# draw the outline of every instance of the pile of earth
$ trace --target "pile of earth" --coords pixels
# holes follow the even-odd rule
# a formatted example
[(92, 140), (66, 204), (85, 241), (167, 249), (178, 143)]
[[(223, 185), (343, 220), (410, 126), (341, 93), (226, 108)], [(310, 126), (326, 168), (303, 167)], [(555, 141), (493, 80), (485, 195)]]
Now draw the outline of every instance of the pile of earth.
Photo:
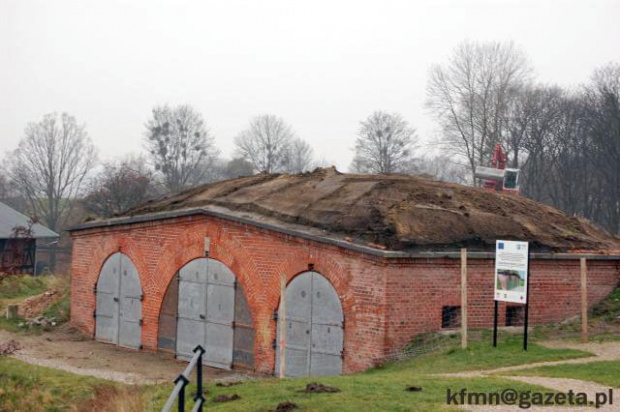
[[(62, 294), (55, 290), (49, 290), (43, 293), (29, 297), (20, 303), (18, 309), (18, 316), (22, 318), (33, 319), (38, 318), (44, 312), (54, 303), (62, 299)], [(49, 322), (55, 322), (55, 318), (54, 320)]]
[(343, 174), (331, 167), (304, 174), (261, 174), (198, 186), (189, 190), (138, 206), (118, 218), (182, 210), (208, 210), (288, 229), (365, 245), (399, 251), (442, 250), (467, 247), (473, 250), (493, 250), (496, 239), (531, 241), (531, 250), (556, 252), (581, 250), (609, 252), (620, 249), (620, 240), (594, 227), (585, 220), (569, 216), (552, 207), (536, 202), (525, 197), (493, 192), (484, 189), (437, 181), (425, 177), (393, 174), (385, 175)]

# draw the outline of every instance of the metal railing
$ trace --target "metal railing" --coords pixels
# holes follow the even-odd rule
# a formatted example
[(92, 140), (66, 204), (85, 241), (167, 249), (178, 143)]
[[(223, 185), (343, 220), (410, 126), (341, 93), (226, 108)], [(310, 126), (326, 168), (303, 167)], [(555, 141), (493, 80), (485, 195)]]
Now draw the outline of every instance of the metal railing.
[(174, 380), (175, 386), (171, 394), (161, 412), (170, 412), (176, 400), (178, 400), (178, 411), (184, 412), (185, 408), (185, 387), (189, 384), (191, 373), (194, 367), (197, 367), (197, 385), (196, 394), (194, 398), (194, 405), (193, 412), (202, 412), (205, 399), (203, 395), (203, 369), (202, 358), (205, 351), (201, 345), (199, 345), (193, 350), (194, 354), (184, 372), (181, 374)]

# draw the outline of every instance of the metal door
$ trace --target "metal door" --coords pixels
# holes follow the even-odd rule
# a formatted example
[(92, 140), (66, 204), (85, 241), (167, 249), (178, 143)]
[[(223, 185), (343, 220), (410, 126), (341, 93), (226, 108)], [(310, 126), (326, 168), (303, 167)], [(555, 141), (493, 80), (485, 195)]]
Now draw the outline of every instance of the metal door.
[(138, 274), (136, 268), (128, 257), (121, 253), (115, 253), (107, 259), (102, 268), (96, 288), (96, 339), (102, 341), (116, 344), (121, 346), (138, 349), (141, 347), (141, 317), (142, 309), (141, 305), (142, 293)]
[(179, 286), (177, 336), (177, 356), (189, 360), (193, 354), (192, 350), (200, 343), (206, 350), (203, 360), (204, 364), (220, 368), (228, 369), (232, 368), (233, 354), (233, 335), (235, 296), (235, 278), (232, 272), (222, 263), (213, 259), (201, 258), (193, 261), (184, 266), (179, 272)]
[(185, 265), (179, 272), (179, 287), (177, 333), (177, 344), (176, 349), (177, 357), (188, 360), (193, 356), (193, 349), (198, 345), (204, 346), (206, 311), (206, 304), (207, 264), (206, 259), (196, 259)]
[(120, 253), (120, 292), (119, 325), (119, 338), (118, 342), (119, 346), (137, 349), (141, 349), (142, 311), (142, 291), (138, 274), (136, 267), (126, 255)]
[(225, 265), (218, 261), (210, 259), (207, 274), (207, 316), (206, 320), (205, 363), (211, 366), (228, 369), (232, 368), (233, 352), (233, 331), (235, 299), (235, 276)]
[(95, 335), (97, 340), (110, 343), (118, 344), (119, 315), (120, 269), (120, 254), (116, 253), (108, 258), (104, 264), (101, 270), (96, 288), (96, 331)]
[(342, 371), (343, 331), (343, 315), (340, 300), (335, 290), (327, 279), (317, 273), (313, 272), (312, 279), (312, 328), (311, 333), (310, 376), (339, 375)]
[(250, 368), (254, 368), (254, 329), (250, 309), (243, 289), (238, 283), (235, 292), (235, 309), (233, 355), (233, 363), (234, 367)]
[[(338, 295), (327, 279), (315, 272), (304, 272), (292, 280), (285, 290), (286, 310), (285, 374), (292, 377), (303, 376), (319, 376), (340, 374), (342, 369), (343, 331), (343, 313)], [(279, 331), (278, 327), (278, 353), (280, 344)], [(277, 356), (276, 367), (279, 367), (279, 360)]]

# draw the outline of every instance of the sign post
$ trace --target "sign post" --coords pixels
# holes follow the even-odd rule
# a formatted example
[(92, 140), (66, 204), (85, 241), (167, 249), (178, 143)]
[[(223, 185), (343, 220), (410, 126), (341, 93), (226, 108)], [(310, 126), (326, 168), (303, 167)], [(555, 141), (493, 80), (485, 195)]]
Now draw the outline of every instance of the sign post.
[(530, 278), (529, 274), (530, 270), (530, 265), (529, 252), (528, 250), (527, 270), (526, 293), (526, 299), (524, 311), (524, 330), (523, 347), (525, 351), (527, 351), (528, 343), (528, 332), (529, 310), (529, 290)]
[(527, 350), (527, 333), (528, 321), (529, 271), (529, 242), (496, 240), (496, 255), (494, 285), (494, 305), (495, 303), (494, 315), (493, 347), (496, 347), (497, 341), (498, 305), (499, 301), (522, 304), (525, 305), (524, 316), (524, 350)]

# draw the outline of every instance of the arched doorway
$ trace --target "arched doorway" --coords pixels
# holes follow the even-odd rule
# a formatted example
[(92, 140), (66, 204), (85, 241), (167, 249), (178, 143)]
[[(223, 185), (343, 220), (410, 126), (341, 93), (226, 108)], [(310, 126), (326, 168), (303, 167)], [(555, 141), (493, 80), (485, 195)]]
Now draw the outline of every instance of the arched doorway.
[[(285, 321), (286, 325), (285, 360), (285, 375), (290, 377), (338, 375), (342, 373), (342, 361), (344, 329), (344, 317), (339, 297), (334, 288), (326, 278), (315, 272), (304, 272), (293, 279), (286, 288), (284, 297), (286, 312)], [(278, 328), (276, 371), (279, 367), (280, 341)], [(282, 319), (281, 312), (278, 319)]]
[(158, 345), (160, 350), (174, 352), (179, 359), (190, 359), (193, 354), (192, 350), (199, 344), (205, 348), (204, 363), (210, 366), (226, 369), (237, 368), (254, 368), (254, 331), (249, 307), (242, 287), (238, 284), (232, 271), (224, 264), (214, 259), (200, 258), (188, 263), (180, 269), (166, 291), (160, 314)]
[(142, 291), (137, 270), (129, 257), (119, 252), (112, 255), (108, 258), (102, 267), (96, 287), (96, 309), (95, 313), (96, 325), (95, 338), (101, 341), (116, 344), (120, 346), (137, 349), (141, 349), (142, 311)]

